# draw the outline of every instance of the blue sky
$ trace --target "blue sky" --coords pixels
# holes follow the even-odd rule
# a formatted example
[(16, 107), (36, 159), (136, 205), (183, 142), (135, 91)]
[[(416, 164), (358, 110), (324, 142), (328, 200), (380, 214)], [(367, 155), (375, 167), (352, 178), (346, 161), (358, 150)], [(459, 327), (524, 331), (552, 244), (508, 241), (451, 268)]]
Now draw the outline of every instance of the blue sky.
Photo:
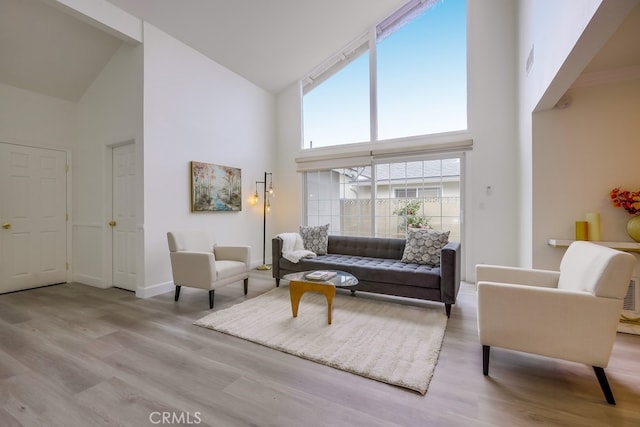
[[(462, 0), (443, 0), (381, 42), (377, 45), (378, 79), (378, 140), (467, 129), (466, 85), (466, 2)], [(367, 52), (329, 79), (304, 96), (305, 147), (309, 147), (309, 140), (313, 140), (313, 147), (370, 140), (369, 109), (369, 53)]]

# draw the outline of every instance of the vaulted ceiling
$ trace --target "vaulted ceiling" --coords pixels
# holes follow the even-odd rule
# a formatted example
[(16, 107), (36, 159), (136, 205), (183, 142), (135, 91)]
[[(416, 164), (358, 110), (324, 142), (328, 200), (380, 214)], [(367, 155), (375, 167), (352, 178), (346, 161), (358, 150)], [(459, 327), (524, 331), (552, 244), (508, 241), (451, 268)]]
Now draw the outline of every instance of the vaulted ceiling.
[(190, 0), (186, 1), (166, 0), (141, 1), (137, 0), (108, 0), (118, 7), (151, 23), (174, 37), (263, 88), (276, 93), (302, 77), (314, 67), (370, 28), (408, 0)]
[(0, 82), (13, 86), (47, 95), (72, 101), (77, 101), (103, 68), (121, 44), (120, 40), (65, 13), (38, 0), (0, 0)]
[[(302, 77), (326, 58), (340, 49), (402, 4), (405, 0), (178, 0), (109, 0), (112, 4), (150, 23), (259, 86), (273, 93), (277, 93)], [(76, 102), (121, 44), (121, 40), (70, 16), (54, 6), (55, 0), (0, 0), (0, 82), (13, 86)], [(592, 72), (616, 68), (640, 66), (640, 8), (636, 7), (585, 71)]]
[[(405, 2), (407, 0), (322, 0), (109, 0), (112, 4), (150, 23), (257, 85), (273, 93), (277, 93), (303, 76), (327, 57), (333, 54)], [(68, 15), (54, 6), (55, 0), (0, 0), (0, 82), (14, 86), (73, 101), (77, 100), (120, 45), (122, 41)]]
[(617, 69), (625, 69), (640, 66), (640, 5), (638, 5), (628, 14), (624, 21), (618, 29), (610, 38), (605, 45), (596, 55), (585, 69), (583, 73), (591, 73)]

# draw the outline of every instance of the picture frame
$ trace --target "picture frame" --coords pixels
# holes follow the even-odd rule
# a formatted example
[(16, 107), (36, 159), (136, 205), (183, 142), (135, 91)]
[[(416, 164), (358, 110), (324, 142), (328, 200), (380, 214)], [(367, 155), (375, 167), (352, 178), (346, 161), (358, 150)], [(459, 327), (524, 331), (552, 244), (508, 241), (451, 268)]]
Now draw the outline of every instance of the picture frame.
[(224, 211), (228, 212), (241, 211), (242, 207), (242, 194), (241, 169), (232, 167), (201, 162), (195, 161), (190, 161), (191, 185), (191, 212), (209, 212)]

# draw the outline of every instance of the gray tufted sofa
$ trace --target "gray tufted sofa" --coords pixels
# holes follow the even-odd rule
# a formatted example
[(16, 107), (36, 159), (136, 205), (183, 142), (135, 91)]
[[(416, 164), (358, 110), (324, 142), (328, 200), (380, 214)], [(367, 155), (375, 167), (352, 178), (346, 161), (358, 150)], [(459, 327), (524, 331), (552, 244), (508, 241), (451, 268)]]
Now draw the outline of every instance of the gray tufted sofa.
[(282, 239), (276, 236), (272, 241), (272, 271), (278, 287), (281, 278), (287, 274), (300, 271), (329, 269), (346, 271), (358, 278), (359, 283), (352, 292), (362, 291), (406, 297), (445, 303), (446, 314), (450, 317), (451, 305), (455, 304), (460, 282), (460, 250), (461, 246), (459, 242), (449, 242), (441, 251), (441, 267), (405, 263), (401, 262), (405, 245), (405, 239), (366, 237), (340, 236), (329, 235), (327, 254), (301, 260), (296, 264), (282, 257)]

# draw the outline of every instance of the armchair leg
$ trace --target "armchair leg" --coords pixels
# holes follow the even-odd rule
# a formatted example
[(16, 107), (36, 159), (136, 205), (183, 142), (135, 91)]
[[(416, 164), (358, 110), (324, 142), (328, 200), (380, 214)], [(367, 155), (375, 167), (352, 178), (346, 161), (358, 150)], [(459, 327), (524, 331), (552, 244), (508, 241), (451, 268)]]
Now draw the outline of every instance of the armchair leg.
[(214, 290), (209, 290), (209, 308), (212, 309), (214, 305)]
[(174, 301), (178, 301), (181, 288), (181, 286), (177, 285), (175, 287), (175, 292)]
[(490, 350), (490, 346), (483, 345), (482, 347), (483, 353), (483, 375), (488, 376), (489, 364)]
[(278, 278), (274, 279), (276, 280), (276, 287), (279, 287), (280, 281), (280, 279)]
[(604, 368), (600, 367), (593, 366), (596, 375), (604, 395), (608, 404), (612, 405), (616, 405), (616, 403), (612, 391), (610, 387), (605, 373)]
[(451, 308), (452, 304), (449, 304), (445, 303), (445, 309), (447, 317), (448, 318), (450, 318), (451, 310)]
[(244, 281), (244, 295), (247, 295), (248, 291), (248, 278), (245, 278)]

